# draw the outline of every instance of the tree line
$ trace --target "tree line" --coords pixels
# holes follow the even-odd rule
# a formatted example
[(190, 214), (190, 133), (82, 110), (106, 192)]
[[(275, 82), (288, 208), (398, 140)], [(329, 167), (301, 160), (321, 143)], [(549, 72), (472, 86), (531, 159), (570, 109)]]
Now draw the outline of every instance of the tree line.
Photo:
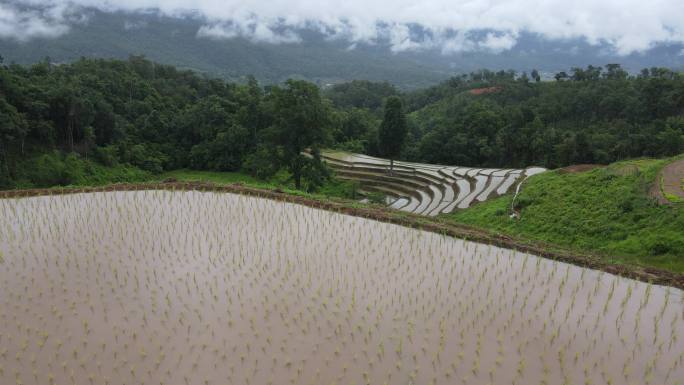
[(314, 189), (326, 172), (316, 159), (302, 156), (302, 149), (333, 144), (330, 130), (333, 105), (321, 97), (319, 89), (309, 82), (291, 80), (282, 85), (263, 88), (252, 78), (245, 84), (228, 83), (146, 60), (142, 57), (131, 57), (128, 61), (85, 59), (66, 65), (54, 65), (47, 60), (28, 67), (16, 65), (0, 66), (0, 187), (33, 186), (70, 183), (69, 178), (53, 177), (62, 172), (67, 163), (87, 159), (109, 166), (128, 164), (152, 173), (181, 168), (223, 171), (246, 170), (265, 178), (284, 168), (291, 173), (297, 188)]
[[(46, 60), (29, 67), (0, 63), (0, 187), (39, 186), (70, 183), (69, 172), (75, 165), (94, 162), (111, 167), (124, 164), (152, 173), (181, 168), (223, 171), (243, 170), (264, 179), (286, 169), (297, 188), (313, 191), (330, 176), (318, 156), (318, 148), (333, 147), (400, 159), (469, 166), (518, 167), (535, 164), (554, 168), (574, 163), (605, 163), (628, 157), (670, 155), (684, 151), (684, 81), (681, 74), (656, 67), (631, 77), (617, 65), (579, 69), (557, 75), (555, 81), (542, 83), (536, 70), (529, 75), (506, 71), (482, 71), (455, 77), (428, 89), (403, 94), (390, 84), (354, 81), (322, 90), (307, 81), (290, 80), (280, 85), (261, 87), (253, 77), (244, 84), (230, 83), (133, 56), (126, 60), (82, 59), (70, 64), (56, 65)], [(301, 155), (308, 148), (313, 156)]]
[[(554, 81), (542, 81), (537, 70), (529, 74), (510, 71), (479, 71), (454, 77), (436, 86), (406, 94), (394, 93), (402, 97), (408, 118), (408, 134), (400, 156), (404, 160), (467, 166), (498, 167), (522, 167), (537, 165), (553, 168), (582, 163), (608, 163), (627, 158), (670, 156), (684, 152), (684, 74), (664, 68), (645, 69), (635, 75), (630, 75), (616, 63), (602, 67), (590, 66), (556, 74)], [(355, 125), (357, 131), (341, 139), (340, 147), (380, 155), (374, 128), (381, 124), (380, 113), (361, 106), (375, 104), (368, 102), (369, 96), (359, 90), (346, 93), (361, 96), (353, 102), (337, 97), (331, 100), (344, 100), (338, 106), (365, 123)], [(374, 90), (364, 82), (352, 82), (356, 88)], [(365, 133), (359, 133), (359, 127), (369, 127)], [(386, 97), (384, 91), (377, 94), (378, 99)], [(335, 95), (338, 91), (334, 88), (327, 93)]]

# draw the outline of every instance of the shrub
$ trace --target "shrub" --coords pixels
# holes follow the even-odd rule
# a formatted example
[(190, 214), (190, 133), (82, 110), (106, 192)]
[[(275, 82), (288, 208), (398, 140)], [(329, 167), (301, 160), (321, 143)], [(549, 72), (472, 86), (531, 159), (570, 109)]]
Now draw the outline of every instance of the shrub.
[(96, 159), (104, 165), (109, 167), (116, 166), (119, 161), (118, 155), (118, 151), (117, 147), (113, 145), (108, 145), (110, 146), (97, 147), (95, 153)]
[(633, 211), (634, 207), (633, 202), (633, 197), (629, 196), (622, 199), (618, 202), (618, 207), (623, 213), (627, 213)]
[(164, 155), (147, 147), (141, 143), (132, 147), (128, 155), (130, 163), (146, 171), (154, 173), (161, 173), (163, 170), (163, 166), (165, 159)]
[(514, 208), (517, 210), (521, 210), (533, 204), (533, 199), (525, 196), (519, 196), (517, 200), (515, 201)]
[(667, 242), (664, 240), (658, 240), (650, 244), (649, 249), (651, 255), (662, 255), (668, 253), (671, 249)]
[(336, 149), (357, 153), (366, 153), (369, 145), (368, 141), (363, 139), (354, 139), (344, 142), (340, 143), (335, 146)]
[(265, 180), (275, 175), (279, 170), (278, 163), (273, 160), (275, 155), (266, 148), (264, 147), (259, 147), (255, 152), (247, 156), (243, 164), (243, 168), (250, 174), (258, 179)]
[(386, 202), (386, 198), (385, 194), (378, 192), (371, 192), (366, 195), (366, 198), (372, 203), (381, 204), (385, 204)]
[(344, 181), (336, 179), (330, 179), (327, 183), (322, 186), (318, 191), (318, 193), (323, 195), (341, 197), (349, 199), (358, 199), (359, 195), (358, 191), (359, 187), (359, 183), (355, 181)]
[[(23, 164), (24, 174), (22, 179), (26, 179), (32, 186), (39, 187), (47, 187), (57, 185), (67, 185), (71, 183), (71, 178), (75, 172), (67, 172), (66, 166), (60, 154), (56, 151), (53, 152), (44, 154), (36, 158), (31, 159)], [(74, 166), (72, 159), (71, 166)]]

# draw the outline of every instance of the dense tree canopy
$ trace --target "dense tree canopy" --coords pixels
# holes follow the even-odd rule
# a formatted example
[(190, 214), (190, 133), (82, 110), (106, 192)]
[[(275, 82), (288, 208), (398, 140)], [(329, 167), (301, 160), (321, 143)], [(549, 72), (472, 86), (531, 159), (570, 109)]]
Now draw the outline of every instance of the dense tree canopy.
[(399, 95), (399, 91), (393, 86), (387, 82), (377, 83), (359, 80), (355, 80), (347, 83), (336, 84), (325, 92), (325, 96), (331, 100), (336, 106), (344, 108), (354, 107), (374, 111), (379, 110), (383, 107), (384, 99), (391, 96)]
[[(320, 163), (319, 157), (310, 158), (302, 154), (305, 150), (327, 142), (327, 137), (330, 113), (320, 96), (318, 88), (313, 84), (303, 81), (288, 80), (284, 87), (273, 87), (268, 101), (273, 117), (273, 125), (265, 131), (266, 142), (277, 149), (281, 160), (291, 174), (295, 184), (295, 188), (300, 189), (302, 176), (309, 175), (313, 176)], [(316, 177), (306, 178), (310, 181), (316, 181)]]
[[(601, 67), (575, 68), (550, 82), (538, 81), (538, 71), (524, 77), (512, 71), (481, 71), (456, 77), (428, 89), (402, 94), (389, 84), (358, 81), (333, 87), (321, 93), (315, 85), (302, 81), (289, 81), (280, 86), (261, 88), (252, 77), (246, 84), (227, 83), (132, 56), (128, 61), (83, 59), (68, 65), (53, 65), (47, 60), (29, 67), (0, 64), (0, 187), (53, 185), (72, 183), (74, 174), (90, 166), (82, 162), (83, 158), (109, 167), (131, 167), (152, 173), (181, 168), (227, 171), (244, 169), (262, 178), (286, 169), (298, 185), (313, 190), (327, 174), (317, 157), (301, 157), (301, 150), (329, 146), (376, 155), (383, 154), (401, 159), (467, 166), (522, 167), (535, 164), (554, 168), (575, 163), (604, 163), (641, 156), (667, 156), (684, 152), (684, 75), (664, 68), (651, 68), (631, 76), (616, 63)], [(406, 142), (387, 151), (387, 137), (383, 125), (382, 105), (403, 105), (406, 112)]]
[(406, 118), (403, 111), (402, 100), (396, 96), (392, 96), (387, 99), (384, 110), (384, 117), (379, 130), (378, 139), (378, 143), (380, 154), (385, 157), (390, 159), (390, 173), (392, 172), (394, 159), (401, 153), (407, 133), (407, 127)]
[(535, 164), (550, 167), (557, 167), (578, 163), (609, 163), (621, 159), (645, 156), (657, 157), (674, 155), (684, 151), (682, 121), (684, 114), (684, 75), (660, 67), (646, 70), (637, 76), (629, 76), (619, 65), (611, 64), (603, 68), (590, 66), (586, 69), (575, 68), (570, 74), (560, 74), (555, 82), (531, 82), (526, 78), (503, 73), (484, 72), (454, 79), (433, 88), (407, 95), (408, 104), (412, 109), (410, 116), (417, 131), (419, 150), (405, 149), (404, 157), (413, 160), (470, 166), (523, 167)]
[[(15, 65), (0, 67), (0, 185), (6, 187), (14, 185), (48, 185), (56, 183), (69, 183), (69, 178), (44, 180), (30, 170), (41, 164), (47, 170), (63, 169), (66, 154), (71, 153), (73, 159), (90, 157), (108, 166), (124, 163), (155, 173), (167, 170), (187, 167), (197, 169), (227, 171), (243, 169), (245, 158), (260, 151), (281, 156), (264, 158), (270, 164), (263, 164), (254, 171), (289, 169), (295, 176), (298, 186), (302, 177), (317, 179), (306, 167), (322, 168), (310, 159), (299, 159), (301, 150), (329, 140), (331, 107), (323, 102), (315, 85), (299, 81), (288, 82), (284, 87), (272, 87), (265, 92), (252, 77), (245, 85), (227, 83), (221, 80), (203, 78), (194, 73), (156, 64), (141, 57), (132, 57), (127, 61), (83, 59), (70, 65), (55, 66), (46, 61), (27, 68)], [(30, 165), (25, 164), (28, 158), (33, 160)]]

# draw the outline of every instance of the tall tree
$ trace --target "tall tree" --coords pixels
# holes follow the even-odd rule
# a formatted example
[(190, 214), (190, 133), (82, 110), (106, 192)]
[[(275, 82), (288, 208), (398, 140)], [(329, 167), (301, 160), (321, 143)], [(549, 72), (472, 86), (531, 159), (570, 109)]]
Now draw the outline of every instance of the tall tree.
[(284, 88), (276, 87), (272, 88), (274, 124), (266, 134), (272, 144), (278, 147), (283, 162), (291, 173), (297, 190), (302, 187), (302, 177), (310, 178), (309, 169), (319, 169), (320, 158), (316, 157), (312, 158), (302, 155), (303, 151), (308, 148), (314, 148), (323, 143), (327, 138), (327, 128), (330, 120), (328, 108), (323, 102), (317, 86), (309, 82), (298, 80), (288, 80)]
[(531, 72), (531, 76), (534, 80), (535, 82), (539, 82), (541, 81), (541, 77), (537, 69), (533, 69)]
[(390, 168), (389, 173), (393, 174), (393, 166), (394, 160), (400, 153), (406, 137), (407, 131), (407, 125), (406, 118), (404, 113), (401, 99), (397, 96), (393, 96), (388, 98), (385, 104), (384, 117), (379, 130), (379, 148), (381, 155), (390, 159)]
[(561, 81), (565, 80), (569, 78), (569, 75), (564, 71), (558, 72), (560, 73), (555, 74), (554, 79), (555, 77), (556, 81)]
[(14, 106), (10, 105), (0, 93), (0, 187), (3, 187), (9, 180), (10, 174), (10, 170), (8, 162), (8, 154), (9, 148), (19, 139), (22, 143), (27, 133), (27, 124), (23, 116), (17, 112)]

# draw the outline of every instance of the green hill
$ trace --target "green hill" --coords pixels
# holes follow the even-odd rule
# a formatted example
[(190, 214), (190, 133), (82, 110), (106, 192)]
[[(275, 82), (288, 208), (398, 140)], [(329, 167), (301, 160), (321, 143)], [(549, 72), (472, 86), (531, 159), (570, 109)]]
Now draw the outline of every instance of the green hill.
[[(48, 56), (54, 63), (69, 63), (82, 57), (124, 59), (131, 55), (144, 55), (153, 61), (195, 71), (228, 80), (243, 80), (248, 75), (254, 75), (261, 83), (272, 84), (291, 78), (307, 79), (320, 85), (356, 80), (388, 81), (402, 89), (416, 89), (436, 84), (452, 75), (484, 68), (500, 70), (513, 69), (519, 72), (538, 69), (544, 78), (551, 79), (556, 72), (595, 63), (622, 63), (632, 74), (644, 67), (682, 68), (681, 44), (660, 44), (646, 52), (620, 56), (614, 53), (609, 45), (592, 45), (581, 39), (547, 40), (536, 34), (525, 32), (520, 34), (514, 47), (504, 52), (481, 50), (445, 53), (438, 47), (400, 52), (392, 51), (388, 40), (383, 38), (371, 43), (353, 43), (342, 38), (331, 38), (314, 28), (296, 30), (302, 42), (294, 43), (270, 44), (239, 37), (228, 39), (215, 39), (198, 35), (201, 27), (208, 23), (201, 15), (191, 13), (167, 16), (152, 12), (105, 12), (95, 8), (83, 7), (74, 10), (74, 17), (80, 16), (83, 22), (70, 23), (68, 32), (62, 35), (20, 42), (0, 37), (0, 53), (7, 63), (33, 64)], [(424, 32), (416, 25), (410, 33), (420, 37)], [(486, 36), (486, 31), (480, 31), (474, 35)]]
[(191, 17), (175, 18), (156, 15), (134, 14), (119, 12), (109, 14), (91, 9), (88, 23), (72, 25), (67, 34), (51, 39), (37, 39), (27, 42), (0, 39), (0, 53), (7, 62), (16, 62), (20, 64), (32, 64), (46, 57), (57, 63), (69, 63), (82, 57), (95, 58), (115, 58), (124, 59), (131, 55), (143, 55), (156, 62), (173, 65), (181, 69), (188, 69), (214, 77), (235, 81), (245, 80), (247, 75), (253, 75), (263, 83), (269, 84), (283, 82), (289, 78), (306, 79), (321, 85), (356, 79), (385, 80), (409, 88), (417, 88), (433, 84), (446, 79), (453, 71), (442, 64), (435, 63), (410, 53), (394, 55), (387, 51), (372, 47), (360, 47), (350, 51), (348, 42), (330, 40), (319, 34), (309, 31), (302, 31), (302, 37), (306, 39), (306, 44), (274, 44), (253, 42), (243, 38), (224, 39), (220, 40), (197, 36), (203, 20)]
[(583, 172), (567, 172), (561, 169), (534, 176), (525, 183), (514, 205), (520, 216), (519, 220), (509, 218), (514, 197), (510, 195), (476, 205), (467, 210), (456, 212), (447, 216), (448, 220), (493, 230), (516, 237), (545, 242), (580, 251), (616, 257), (610, 262), (659, 267), (678, 272), (684, 272), (684, 204), (660, 205), (650, 196), (649, 192), (659, 170), (674, 158), (666, 159), (644, 159), (625, 161)]

